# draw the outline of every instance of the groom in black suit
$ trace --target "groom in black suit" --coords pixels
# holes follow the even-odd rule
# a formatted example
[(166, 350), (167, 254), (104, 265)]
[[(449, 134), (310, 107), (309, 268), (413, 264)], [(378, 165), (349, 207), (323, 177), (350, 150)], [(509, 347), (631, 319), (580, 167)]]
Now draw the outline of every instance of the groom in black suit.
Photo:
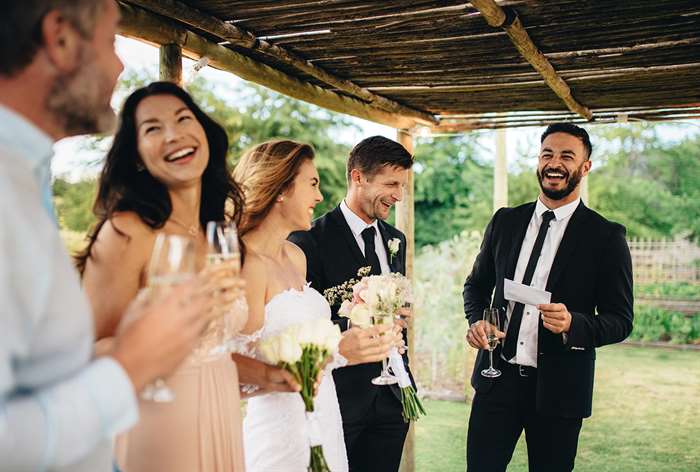
[[(582, 419), (591, 416), (595, 355), (595, 348), (624, 340), (632, 330), (633, 302), (631, 260), (623, 226), (609, 221), (585, 206), (579, 196), (581, 178), (589, 173), (592, 146), (586, 131), (572, 124), (553, 124), (542, 134), (537, 175), (541, 189), (538, 201), (513, 208), (503, 208), (496, 212), (486, 230), (479, 254), (464, 287), (464, 309), (470, 324), (466, 339), (472, 347), (480, 349), (472, 377), (472, 385), (476, 391), (472, 405), (467, 442), (467, 471), (472, 472), (505, 472), (521, 432), (525, 430), (530, 471), (564, 472), (573, 470)], [(494, 366), (503, 372), (499, 378), (487, 378), (480, 373), (490, 365), (482, 313), (489, 306), (498, 308), (505, 331), (498, 334), (501, 339), (493, 354)], [(505, 278), (551, 292), (551, 303), (534, 306), (510, 301), (503, 296)]]
[[(406, 239), (403, 233), (385, 222), (394, 204), (402, 199), (404, 189), (413, 160), (411, 154), (400, 144), (380, 136), (364, 139), (352, 149), (347, 164), (348, 191), (345, 198), (338, 207), (316, 220), (311, 231), (293, 234), (289, 239), (302, 248), (307, 258), (307, 279), (320, 292), (357, 277), (358, 269), (369, 265), (372, 269), (371, 274), (405, 273), (406, 261)], [(392, 472), (398, 470), (408, 426), (403, 420), (400, 391), (396, 385), (378, 386), (372, 384), (371, 379), (379, 375), (382, 363), (367, 363), (334, 370), (334, 377), (342, 416), (345, 439), (351, 472)], [(343, 330), (347, 329), (347, 319), (338, 317), (338, 305), (332, 307), (332, 318)], [(390, 249), (392, 240), (399, 240), (398, 249), (395, 253)], [(408, 356), (404, 354), (404, 363), (408, 371)]]

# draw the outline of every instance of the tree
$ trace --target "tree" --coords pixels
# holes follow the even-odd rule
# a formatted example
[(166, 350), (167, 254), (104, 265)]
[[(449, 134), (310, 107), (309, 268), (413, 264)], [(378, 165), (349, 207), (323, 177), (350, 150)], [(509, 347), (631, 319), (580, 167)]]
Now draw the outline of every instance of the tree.
[(492, 211), (493, 166), (476, 159), (476, 139), (472, 134), (447, 138), (437, 138), (419, 142), (415, 149), (415, 240), (418, 247), (447, 240), (467, 229), (483, 229), (489, 221)]

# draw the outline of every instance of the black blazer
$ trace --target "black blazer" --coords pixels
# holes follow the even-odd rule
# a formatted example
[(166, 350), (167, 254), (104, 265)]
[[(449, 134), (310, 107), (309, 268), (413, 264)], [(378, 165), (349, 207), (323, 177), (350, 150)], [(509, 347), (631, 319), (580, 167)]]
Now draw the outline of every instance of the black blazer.
[[(356, 277), (359, 269), (368, 265), (339, 207), (336, 208), (314, 221), (311, 231), (291, 233), (289, 239), (304, 251), (307, 261), (307, 279), (315, 289), (321, 292)], [(380, 387), (371, 384), (371, 379), (379, 375), (382, 363), (372, 363), (345, 367), (334, 370), (334, 379), (344, 421), (359, 420), (366, 415)], [(378, 227), (388, 256), (388, 241), (394, 238), (399, 238), (401, 242), (398, 253), (390, 261), (390, 270), (405, 275), (406, 259), (406, 239), (404, 234), (384, 221), (378, 220)], [(347, 320), (338, 316), (339, 304), (331, 307), (333, 321), (340, 325), (342, 330), (347, 329)], [(400, 402), (400, 392), (397, 386), (390, 387)], [(408, 357), (405, 353), (403, 357), (409, 376)]]
[[(632, 264), (623, 226), (609, 221), (587, 207), (581, 202), (571, 217), (555, 257), (545, 289), (552, 293), (552, 303), (564, 303), (573, 317), (566, 344), (561, 335), (557, 335), (544, 328), (540, 317), (538, 336), (538, 374), (536, 399), (538, 412), (549, 415), (577, 418), (590, 416), (594, 378), (595, 348), (624, 340), (632, 330), (633, 314)], [(507, 303), (503, 295), (503, 278), (513, 279), (520, 250), (527, 228), (535, 208), (535, 203), (529, 203), (515, 208), (503, 208), (496, 212), (486, 229), (480, 251), (464, 286), (464, 310), (470, 324), (479, 320), (484, 308), (491, 305), (500, 309), (504, 322)], [(472, 386), (479, 392), (487, 392), (497, 379), (487, 379), (479, 374), (488, 365), (487, 351), (479, 351), (472, 377)], [(500, 363), (500, 345), (494, 353), (494, 364)]]

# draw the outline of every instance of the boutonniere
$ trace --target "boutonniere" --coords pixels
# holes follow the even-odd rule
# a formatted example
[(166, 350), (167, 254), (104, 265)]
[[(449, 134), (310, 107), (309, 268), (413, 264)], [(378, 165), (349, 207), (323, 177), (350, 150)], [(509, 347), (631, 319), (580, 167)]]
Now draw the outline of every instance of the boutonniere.
[(393, 258), (397, 255), (400, 247), (401, 242), (399, 238), (392, 238), (392, 239), (388, 241), (388, 245), (390, 256), (390, 263), (394, 262), (393, 261)]

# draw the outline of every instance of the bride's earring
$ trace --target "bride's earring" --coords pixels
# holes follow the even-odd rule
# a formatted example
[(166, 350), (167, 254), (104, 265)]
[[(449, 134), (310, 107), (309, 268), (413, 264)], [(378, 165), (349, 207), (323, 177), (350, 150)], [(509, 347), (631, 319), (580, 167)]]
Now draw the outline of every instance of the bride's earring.
[(278, 196), (277, 198), (277, 202), (282, 202), (284, 201), (284, 197), (282, 196)]

